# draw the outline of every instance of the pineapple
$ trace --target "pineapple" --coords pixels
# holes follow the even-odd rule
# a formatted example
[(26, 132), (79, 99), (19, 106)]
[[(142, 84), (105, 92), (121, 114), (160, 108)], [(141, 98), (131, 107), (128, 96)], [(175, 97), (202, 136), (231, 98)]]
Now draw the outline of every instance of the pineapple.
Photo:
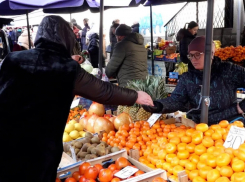
[[(165, 86), (165, 79), (157, 76), (147, 76), (147, 78), (143, 80), (137, 80), (129, 81), (127, 87), (136, 91), (143, 91), (147, 93), (151, 96), (153, 101), (160, 99), (166, 98), (167, 96), (167, 94)], [(148, 120), (148, 119), (151, 115), (152, 114), (147, 112), (142, 108), (141, 107), (138, 111), (138, 112), (136, 115), (136, 119), (139, 120)]]
[(123, 112), (129, 114), (130, 107), (126, 106), (123, 107)]
[(137, 120), (143, 121), (141, 120), (145, 121), (148, 120), (151, 115), (151, 113), (147, 112), (141, 107), (137, 113), (136, 116)]
[(119, 105), (117, 109), (117, 115), (121, 114), (123, 111), (124, 106), (120, 105)]
[(137, 117), (136, 116), (139, 109), (139, 106), (132, 106), (131, 108), (130, 106), (129, 114), (133, 121), (136, 121), (137, 119)]

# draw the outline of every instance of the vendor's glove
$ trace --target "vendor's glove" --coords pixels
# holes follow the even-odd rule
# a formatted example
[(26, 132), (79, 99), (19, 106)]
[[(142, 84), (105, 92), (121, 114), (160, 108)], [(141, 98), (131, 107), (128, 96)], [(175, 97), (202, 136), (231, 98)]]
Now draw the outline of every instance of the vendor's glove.
[(153, 113), (161, 113), (163, 109), (163, 105), (159, 102), (155, 101), (153, 102), (154, 104), (154, 106), (142, 105), (143, 109), (148, 112)]

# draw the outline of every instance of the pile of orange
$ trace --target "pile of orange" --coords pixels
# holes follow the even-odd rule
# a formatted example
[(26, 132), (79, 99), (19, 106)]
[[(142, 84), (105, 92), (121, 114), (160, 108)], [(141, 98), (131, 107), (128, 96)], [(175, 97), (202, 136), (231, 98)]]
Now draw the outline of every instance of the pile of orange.
[(148, 146), (150, 146), (155, 143), (157, 143), (158, 139), (162, 138), (163, 137), (167, 137), (169, 132), (174, 131), (183, 131), (187, 128), (184, 125), (177, 128), (174, 124), (168, 125), (164, 124), (164, 121), (157, 121), (151, 128), (148, 122), (144, 121), (140, 121), (138, 122), (122, 125), (117, 132), (113, 131), (109, 132), (108, 134), (104, 133), (103, 136), (102, 141), (104, 141), (108, 144), (112, 146), (116, 146), (120, 148), (121, 149), (125, 148), (128, 152), (131, 149), (135, 149), (139, 150), (140, 156), (143, 156), (143, 154)]
[(229, 47), (221, 48), (216, 50), (215, 55), (216, 56), (220, 58), (222, 60), (226, 60), (230, 58), (232, 58), (232, 60), (236, 62), (240, 62), (244, 60), (245, 58), (245, 47), (240, 46), (234, 47), (235, 46), (231, 46)]
[(83, 114), (83, 113), (87, 111), (86, 109), (82, 109), (84, 108), (80, 105), (72, 109), (70, 109), (69, 115), (67, 120), (67, 124), (70, 120), (74, 119), (77, 120), (81, 119), (80, 118)]
[(193, 182), (203, 182), (207, 181), (220, 182), (232, 181), (236, 182), (245, 182), (245, 144), (242, 144), (239, 149), (235, 150), (231, 148), (224, 148), (223, 145), (231, 126), (243, 127), (243, 123), (239, 121), (229, 124), (228, 121), (222, 120), (219, 124), (208, 127), (206, 124), (198, 124), (195, 129), (183, 126), (177, 127), (174, 125), (167, 125), (162, 121), (157, 122), (150, 128), (148, 123), (143, 121), (128, 125), (123, 125), (118, 132), (111, 132), (107, 135), (105, 134), (103, 138), (108, 144), (129, 150), (130, 149), (138, 149), (140, 152), (140, 162), (152, 168), (160, 168), (166, 170), (169, 178), (173, 180), (177, 181), (177, 175), (179, 171), (185, 170), (189, 178)]

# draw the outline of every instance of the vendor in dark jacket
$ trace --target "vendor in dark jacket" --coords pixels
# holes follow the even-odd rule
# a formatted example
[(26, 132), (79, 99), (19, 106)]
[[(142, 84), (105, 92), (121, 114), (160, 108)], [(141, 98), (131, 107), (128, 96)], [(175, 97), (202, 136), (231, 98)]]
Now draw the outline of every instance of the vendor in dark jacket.
[(192, 21), (188, 24), (188, 29), (181, 29), (178, 34), (178, 38), (180, 42), (179, 46), (180, 58), (181, 61), (187, 64), (188, 63), (190, 62), (188, 58), (187, 59), (188, 51), (188, 46), (190, 43), (196, 36), (198, 29), (198, 24), (196, 22)]
[[(0, 69), (0, 130), (1, 144), (6, 148), (0, 152), (0, 181), (3, 182), (15, 182), (18, 176), (26, 182), (54, 182), (57, 174), (57, 169), (60, 162), (63, 150), (62, 138), (71, 104), (75, 94), (103, 104), (108, 104), (133, 105), (135, 102), (141, 104), (145, 102), (153, 105), (150, 96), (143, 92), (136, 92), (132, 90), (121, 88), (107, 82), (102, 81), (89, 74), (84, 70), (80, 66), (71, 56), (75, 42), (75, 36), (69, 25), (65, 20), (58, 16), (47, 16), (42, 20), (37, 33), (35, 43), (35, 49), (10, 53), (5, 59)], [(14, 172), (15, 176), (13, 178), (13, 168), (17, 163), (22, 165)]]
[[(245, 99), (237, 105), (237, 101), (236, 92), (237, 88), (245, 88), (245, 70), (244, 68), (229, 62), (221, 62), (218, 58), (212, 60), (211, 70), (210, 91), (210, 101), (208, 121), (208, 125), (216, 124), (222, 120), (231, 120), (242, 116), (241, 114), (245, 109)], [(190, 60), (192, 64), (189, 64), (189, 68), (188, 72), (184, 73), (180, 79), (174, 91), (171, 95), (172, 96), (162, 100), (154, 101), (155, 107), (150, 107), (144, 106), (145, 110), (150, 112), (169, 113), (174, 112), (178, 110), (182, 110), (187, 102), (189, 102), (191, 107), (187, 115), (187, 116), (198, 124), (200, 122), (201, 108), (201, 88), (203, 77), (204, 62), (205, 42), (205, 37), (196, 37), (190, 44), (188, 50)], [(215, 46), (213, 44), (213, 55)]]

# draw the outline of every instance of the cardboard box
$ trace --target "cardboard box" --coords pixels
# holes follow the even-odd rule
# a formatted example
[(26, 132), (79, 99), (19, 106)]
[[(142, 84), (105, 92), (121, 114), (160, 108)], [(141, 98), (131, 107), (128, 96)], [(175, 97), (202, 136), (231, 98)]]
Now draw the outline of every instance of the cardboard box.
[[(124, 180), (124, 182), (152, 182), (152, 180), (156, 177), (162, 177), (163, 179), (167, 179), (167, 176), (166, 171), (160, 169), (154, 170), (139, 162), (132, 158), (127, 155), (127, 151), (126, 150), (122, 150), (117, 152), (104, 156), (94, 159), (86, 161), (87, 162), (88, 162), (92, 165), (98, 164), (102, 164), (107, 161), (112, 160), (114, 161), (120, 157), (124, 157), (126, 158), (134, 165), (140, 170), (144, 171), (146, 173), (136, 177), (128, 179), (129, 180)], [(57, 171), (57, 177), (61, 179), (63, 179), (72, 176), (72, 173), (79, 170), (79, 166), (83, 163), (81, 162), (79, 162), (72, 165), (66, 167)]]
[(168, 55), (172, 54), (176, 52), (176, 46), (170, 46), (172, 47), (167, 47), (166, 50), (166, 54)]

